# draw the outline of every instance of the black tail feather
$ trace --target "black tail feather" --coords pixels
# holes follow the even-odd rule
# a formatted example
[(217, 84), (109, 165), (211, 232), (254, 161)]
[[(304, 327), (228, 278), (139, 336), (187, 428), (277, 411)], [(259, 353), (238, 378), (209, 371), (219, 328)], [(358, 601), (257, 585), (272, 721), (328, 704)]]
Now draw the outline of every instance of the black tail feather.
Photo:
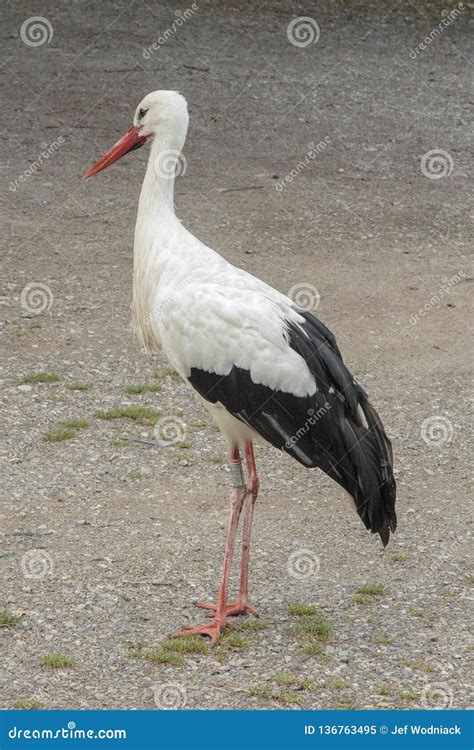
[(393, 457), (391, 445), (376, 411), (368, 401), (364, 394), (359, 393), (359, 403), (367, 423), (367, 428), (352, 417), (346, 416), (342, 428), (342, 441), (347, 450), (348, 464), (343, 474), (345, 482), (341, 482), (353, 497), (358, 514), (366, 527), (374, 533), (378, 533), (384, 546), (389, 542), (390, 532), (395, 532), (397, 521), (395, 509), (396, 491), (396, 484), (393, 472)]
[[(397, 520), (395, 510), (396, 487), (393, 471), (393, 457), (391, 445), (378, 415), (370, 403), (364, 390), (354, 379), (344, 363), (334, 337), (322, 323), (310, 313), (301, 311), (304, 322), (301, 326), (289, 325), (289, 343), (303, 358), (315, 378), (318, 390), (308, 404), (318, 416), (318, 422), (298, 440), (297, 446), (285, 449), (305, 465), (317, 466), (342, 486), (353, 498), (359, 515), (368, 530), (379, 534), (384, 546), (389, 542), (390, 533), (395, 531)], [(312, 464), (304, 461), (296, 451), (298, 446)], [(329, 408), (325, 411), (321, 407), (324, 400)]]

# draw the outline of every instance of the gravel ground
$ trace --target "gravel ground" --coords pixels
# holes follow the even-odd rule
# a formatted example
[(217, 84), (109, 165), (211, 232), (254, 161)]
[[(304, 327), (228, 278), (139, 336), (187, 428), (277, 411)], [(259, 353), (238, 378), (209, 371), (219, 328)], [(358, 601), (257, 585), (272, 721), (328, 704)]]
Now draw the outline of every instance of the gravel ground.
[[(6, 486), (1, 507), (1, 607), (15, 619), (0, 629), (0, 707), (91, 708), (405, 708), (432, 706), (463, 708), (472, 704), (468, 650), (469, 560), (469, 371), (468, 306), (472, 288), (466, 216), (468, 209), (469, 3), (439, 30), (442, 3), (320, 2), (316, 8), (289, 2), (198, 2), (198, 6), (152, 1), (4, 3), (1, 29), (5, 96), (2, 112), (4, 192), (2, 421), (6, 431), (2, 457)], [(345, 358), (381, 413), (395, 447), (399, 527), (387, 551), (364, 529), (337, 486), (323, 474), (309, 472), (269, 448), (257, 449), (262, 485), (256, 513), (251, 578), (252, 599), (266, 628), (256, 631), (239, 622), (217, 649), (175, 657), (160, 645), (174, 628), (205, 619), (192, 600), (214, 596), (221, 568), (229, 487), (223, 441), (184, 384), (166, 372), (164, 359), (144, 357), (129, 328), (134, 215), (146, 157), (144, 149), (88, 183), (78, 180), (83, 171), (128, 128), (134, 108), (145, 92), (159, 88), (179, 89), (188, 99), (192, 123), (185, 151), (187, 170), (177, 183), (177, 210), (189, 229), (232, 261), (286, 292), (295, 286), (336, 334)], [(129, 405), (149, 407), (170, 418), (178, 439), (163, 447), (136, 441), (156, 439), (151, 418), (103, 420), (97, 412)], [(314, 41), (301, 47), (289, 41), (286, 28), (293, 18), (310, 14)], [(33, 16), (41, 16), (43, 39), (19, 28)], [(316, 605), (317, 615), (291, 615), (294, 602)], [(56, 377), (42, 383), (23, 377), (39, 371)], [(156, 50), (143, 53), (169, 29), (168, 39)], [(130, 394), (130, 385), (152, 388)]]

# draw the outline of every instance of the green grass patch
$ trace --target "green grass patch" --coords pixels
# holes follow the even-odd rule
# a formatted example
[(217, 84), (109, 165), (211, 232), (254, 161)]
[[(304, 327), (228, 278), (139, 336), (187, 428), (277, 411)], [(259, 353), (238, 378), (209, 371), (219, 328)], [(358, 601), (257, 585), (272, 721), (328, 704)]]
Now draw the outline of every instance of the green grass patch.
[(290, 633), (298, 637), (304, 636), (308, 636), (315, 640), (323, 643), (327, 643), (331, 641), (331, 627), (321, 616), (303, 615), (299, 619), (290, 629)]
[(312, 616), (317, 614), (317, 610), (315, 605), (298, 602), (294, 602), (289, 605), (288, 610), (288, 614), (296, 616)]
[(154, 392), (154, 393), (162, 391), (160, 384), (144, 384), (142, 385), (131, 385), (125, 386), (123, 390), (126, 394), (135, 395), (150, 392)]
[(221, 465), (225, 463), (225, 459), (221, 456), (209, 456), (207, 460), (212, 464)]
[(65, 384), (67, 389), (75, 391), (86, 391), (90, 389), (92, 387), (88, 384), (79, 382), (70, 382), (72, 383), (67, 383)]
[(357, 710), (358, 706), (355, 703), (350, 697), (342, 696), (334, 696), (333, 700), (341, 709), (348, 710)]
[(214, 658), (222, 664), (228, 662), (229, 658), (231, 652), (225, 648), (219, 645), (213, 648), (213, 654)]
[(289, 691), (285, 691), (276, 696), (276, 700), (284, 705), (295, 705), (301, 703), (301, 696), (294, 692)]
[(325, 650), (320, 642), (310, 639), (304, 644), (303, 651), (306, 655), (314, 657), (321, 657), (325, 655)]
[(391, 690), (390, 686), (384, 683), (382, 683), (378, 685), (376, 689), (378, 694), (382, 696), (388, 696), (391, 694)]
[(112, 443), (112, 446), (119, 448), (127, 447), (129, 444), (128, 442), (121, 439), (113, 439), (111, 445)]
[(188, 427), (197, 429), (200, 428), (204, 428), (208, 426), (208, 422), (204, 420), (196, 419), (192, 419), (187, 422)]
[(177, 638), (173, 638), (165, 641), (161, 644), (161, 648), (167, 652), (172, 652), (180, 654), (206, 654), (209, 652), (208, 647), (201, 636), (194, 635), (190, 635)]
[(393, 555), (392, 560), (395, 562), (405, 562), (409, 560), (409, 555), (400, 553), (402, 554), (397, 554)]
[(261, 619), (253, 619), (243, 620), (237, 627), (239, 631), (248, 632), (256, 632), (264, 630), (267, 628), (267, 624), (262, 621)]
[(21, 381), (23, 383), (30, 383), (56, 382), (60, 381), (60, 377), (55, 373), (40, 372), (36, 373), (28, 373), (22, 376)]
[(42, 704), (38, 701), (34, 699), (20, 699), (15, 701), (13, 705), (13, 710), (39, 710), (42, 708)]
[(138, 658), (143, 656), (144, 642), (130, 642), (127, 644), (128, 656), (132, 658)]
[(407, 667), (414, 670), (421, 671), (427, 673), (432, 673), (437, 670), (432, 666), (420, 659), (412, 659), (408, 658), (403, 660), (403, 664)]
[(52, 669), (61, 669), (71, 667), (75, 665), (75, 660), (71, 657), (66, 654), (59, 652), (52, 652), (41, 657), (40, 664), (44, 667)]
[(298, 690), (307, 691), (313, 691), (316, 687), (315, 683), (308, 679), (307, 678), (290, 673), (277, 673), (274, 678), (274, 682), (280, 686), (293, 687)]
[(130, 419), (136, 421), (138, 424), (146, 426), (154, 426), (160, 416), (160, 412), (148, 407), (130, 405), (106, 410), (100, 411), (96, 414), (101, 419), (105, 420), (126, 419)]
[(399, 698), (404, 701), (410, 702), (418, 700), (420, 697), (420, 693), (416, 690), (410, 690), (406, 691), (401, 691), (399, 694)]
[(350, 684), (343, 680), (341, 679), (337, 678), (333, 680), (332, 687), (337, 690), (341, 690), (350, 687)]
[(84, 429), (90, 426), (90, 423), (86, 419), (76, 418), (69, 419), (63, 420), (59, 423), (59, 427), (67, 429)]
[(169, 377), (174, 377), (178, 376), (178, 374), (174, 368), (170, 367), (164, 367), (159, 370), (160, 371), (155, 372), (154, 377), (158, 379)]
[(373, 637), (373, 640), (374, 644), (379, 645), (393, 645), (393, 640), (391, 637), (384, 634), (378, 634)]
[(137, 470), (133, 470), (135, 471), (130, 471), (127, 475), (130, 479), (137, 480), (142, 479), (144, 475), (142, 471)]
[(254, 697), (265, 699), (272, 699), (272, 690), (270, 686), (265, 684), (256, 684), (253, 685), (245, 691), (249, 696)]
[(245, 648), (248, 644), (248, 639), (234, 632), (230, 631), (225, 631), (218, 637), (218, 644), (224, 648), (229, 649), (238, 649)]
[(356, 590), (356, 594), (367, 596), (379, 596), (386, 595), (387, 591), (386, 587), (380, 584), (369, 583), (363, 585)]
[(14, 627), (20, 623), (22, 619), (22, 615), (16, 615), (12, 613), (5, 609), (0, 610), (0, 628), (10, 628)]
[(424, 618), (424, 611), (416, 608), (408, 608), (408, 614), (412, 617)]
[(43, 438), (44, 441), (53, 442), (58, 442), (66, 440), (73, 438), (77, 435), (77, 431), (72, 428), (59, 427), (55, 427), (44, 433)]
[(292, 608), (294, 612), (302, 613), (296, 615), (297, 619), (289, 630), (290, 634), (297, 638), (306, 655), (314, 657), (325, 657), (325, 650), (324, 646), (332, 640), (332, 631), (328, 622), (319, 614), (302, 614), (310, 605), (305, 605)]
[(184, 664), (184, 660), (181, 654), (160, 648), (146, 654), (146, 658), (150, 661), (154, 663), (163, 664), (169, 664), (175, 666), (181, 666)]

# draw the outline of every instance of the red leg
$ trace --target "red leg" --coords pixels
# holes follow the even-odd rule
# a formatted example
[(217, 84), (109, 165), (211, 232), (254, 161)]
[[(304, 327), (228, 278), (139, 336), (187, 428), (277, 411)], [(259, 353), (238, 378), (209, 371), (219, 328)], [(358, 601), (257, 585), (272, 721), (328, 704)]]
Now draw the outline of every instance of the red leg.
[(259, 487), (259, 478), (257, 473), (254, 453), (252, 441), (248, 440), (245, 450), (248, 472), (250, 477), (251, 487), (251, 491), (247, 493), (244, 503), (244, 518), (241, 568), (239, 592), (235, 605), (235, 612), (228, 611), (228, 614), (242, 614), (248, 612), (258, 618), (256, 610), (249, 604), (248, 597), (248, 582), (251, 532), (254, 506), (257, 498)]
[[(217, 606), (213, 605), (215, 609), (215, 616), (210, 623), (187, 628), (172, 635), (176, 637), (189, 635), (193, 633), (210, 636), (211, 640), (211, 645), (215, 645), (220, 632), (227, 624), (227, 595), (229, 576), (233, 556), (236, 534), (240, 515), (246, 493), (246, 489), (243, 483), (234, 487), (231, 494), (231, 511), (227, 535), (222, 578), (218, 598)], [(236, 447), (231, 455), (231, 468), (235, 477), (242, 476), (240, 454)]]
[[(258, 495), (259, 483), (256, 467), (252, 441), (248, 440), (245, 450), (247, 466), (251, 484), (250, 488), (246, 488), (243, 504), (244, 513), (243, 530), (242, 553), (239, 593), (236, 601), (227, 603), (226, 612), (227, 616), (235, 616), (249, 613), (257, 617), (259, 616), (257, 612), (250, 604), (248, 598), (248, 579), (251, 531), (254, 505)], [(207, 609), (216, 610), (216, 605), (203, 602), (198, 602), (198, 606)]]

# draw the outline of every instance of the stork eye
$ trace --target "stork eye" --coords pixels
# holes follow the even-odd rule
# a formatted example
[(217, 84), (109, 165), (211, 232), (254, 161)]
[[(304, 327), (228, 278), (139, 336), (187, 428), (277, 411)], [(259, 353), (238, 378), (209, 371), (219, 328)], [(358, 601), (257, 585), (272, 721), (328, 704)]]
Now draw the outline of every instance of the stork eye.
[(138, 120), (141, 120), (145, 115), (148, 111), (148, 109), (146, 109), (140, 108), (139, 112), (138, 113)]

